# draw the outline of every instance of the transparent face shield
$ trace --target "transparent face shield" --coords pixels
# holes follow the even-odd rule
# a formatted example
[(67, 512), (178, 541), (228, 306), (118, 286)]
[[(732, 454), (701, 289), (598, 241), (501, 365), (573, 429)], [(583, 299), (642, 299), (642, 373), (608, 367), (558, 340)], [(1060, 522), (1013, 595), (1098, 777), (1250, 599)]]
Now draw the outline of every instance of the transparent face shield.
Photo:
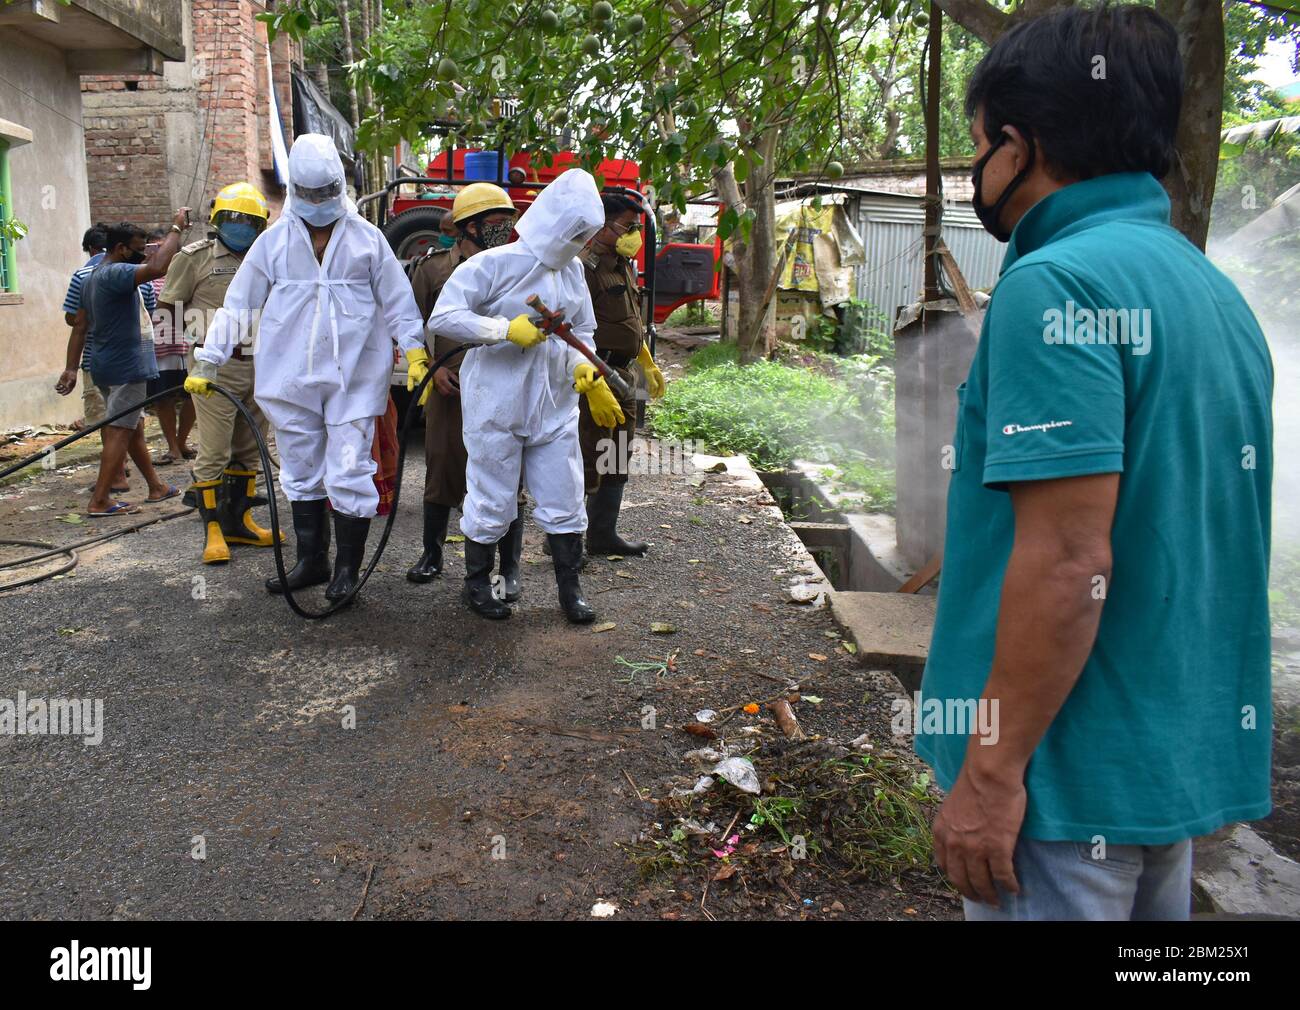
[(326, 203), (339, 197), (343, 191), (343, 180), (336, 178), (324, 185), (315, 187), (311, 187), (295, 184), (294, 189), (295, 196), (307, 203), (317, 205)]

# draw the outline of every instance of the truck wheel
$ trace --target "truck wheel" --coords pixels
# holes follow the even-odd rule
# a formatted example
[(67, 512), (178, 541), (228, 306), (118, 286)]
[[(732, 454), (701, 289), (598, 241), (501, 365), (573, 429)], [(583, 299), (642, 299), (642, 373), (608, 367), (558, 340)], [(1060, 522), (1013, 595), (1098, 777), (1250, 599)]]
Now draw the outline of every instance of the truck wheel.
[(431, 248), (438, 248), (438, 237), (441, 232), (441, 222), (447, 211), (443, 208), (432, 207), (407, 210), (390, 219), (382, 230), (398, 260), (407, 261), (422, 255)]

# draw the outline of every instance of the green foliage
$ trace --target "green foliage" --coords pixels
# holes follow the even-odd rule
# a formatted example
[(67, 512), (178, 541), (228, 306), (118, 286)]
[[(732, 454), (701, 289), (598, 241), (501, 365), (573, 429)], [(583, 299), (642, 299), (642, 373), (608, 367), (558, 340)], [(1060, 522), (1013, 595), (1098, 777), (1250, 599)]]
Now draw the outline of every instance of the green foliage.
[[(435, 120), (459, 124), (463, 142), (528, 150), (544, 158), (560, 150), (562, 138), (555, 129), (560, 120), (572, 125), (571, 146), (583, 166), (593, 169), (603, 157), (635, 157), (661, 202), (683, 207), (689, 197), (713, 186), (713, 173), (733, 164), (736, 177), (766, 187), (778, 171), (821, 170), (834, 160), (843, 129), (841, 81), (864, 72), (865, 52), (856, 42), (880, 20), (878, 0), (849, 0), (834, 7), (810, 0), (620, 0), (606, 6), (536, 0), (445, 0), (429, 3), (384, 6), (384, 24), (374, 31), (352, 68), (358, 83), (368, 84), (382, 113), (368, 116), (357, 138), (361, 146), (381, 150), (403, 138), (418, 144)], [(336, 15), (329, 0), (293, 0), (259, 16), (270, 29), (301, 37)], [(506, 120), (493, 117), (493, 99), (516, 98), (524, 112)], [(737, 213), (724, 227), (749, 236), (753, 213)], [(773, 143), (792, 124), (799, 124), (798, 144)], [(439, 75), (438, 66), (448, 58), (457, 65), (455, 82)]]
[(19, 241), (25, 237), (29, 231), (28, 226), (18, 218), (11, 217), (0, 222), (0, 236), (11, 242)]
[[(1220, 156), (1212, 214), (1213, 229), (1218, 236), (1225, 235), (1248, 223), (1265, 211), (1276, 197), (1300, 182), (1300, 134), (1279, 134), (1267, 145), (1251, 143), (1233, 156)], [(1295, 112), (1286, 110), (1277, 94), (1265, 94), (1253, 103), (1250, 114), (1225, 114), (1223, 128), (1278, 118)]]
[[(1226, 126), (1231, 117), (1246, 117), (1240, 121), (1253, 121), (1269, 117), (1261, 114), (1261, 105), (1271, 101), (1266, 87), (1254, 77), (1259, 58), (1269, 43), (1281, 39), (1291, 40), (1297, 47), (1297, 56), (1300, 56), (1300, 14), (1279, 12), (1244, 3), (1226, 3), (1224, 16), (1225, 50), (1224, 112)], [(1291, 68), (1296, 69), (1295, 60)]]
[(685, 377), (670, 384), (665, 397), (651, 406), (651, 422), (659, 437), (698, 440), (717, 452), (746, 454), (759, 470), (784, 469), (796, 458), (837, 464), (843, 473), (841, 483), (866, 492), (868, 508), (888, 508), (892, 503), (893, 373), (872, 357), (842, 359), (813, 354), (806, 355), (797, 363), (763, 360), (740, 367), (735, 344), (714, 344), (694, 353)]
[[(733, 791), (669, 799), (663, 805), (648, 839), (626, 846), (626, 852), (644, 877), (704, 871), (712, 877), (724, 864), (741, 877), (750, 893), (788, 872), (791, 845), (803, 844), (810, 867), (845, 885), (868, 880), (895, 882), (914, 874), (934, 874), (931, 823), (935, 801), (928, 772), (918, 773), (914, 764), (889, 754), (828, 759), (791, 750), (784, 753), (760, 752), (753, 758), (775, 785), (777, 793), (753, 798)], [(700, 834), (699, 823), (734, 824), (743, 842), (731, 848), (729, 839), (713, 834)], [(718, 851), (727, 844), (726, 856), (720, 860)]]
[(726, 364), (737, 364), (739, 360), (738, 345), (733, 342), (718, 342), (701, 346), (691, 354), (686, 363), (686, 367), (688, 374), (707, 371), (719, 365)]
[(664, 325), (683, 327), (717, 325), (720, 320), (720, 313), (711, 306), (702, 301), (695, 301), (679, 307), (669, 314)]

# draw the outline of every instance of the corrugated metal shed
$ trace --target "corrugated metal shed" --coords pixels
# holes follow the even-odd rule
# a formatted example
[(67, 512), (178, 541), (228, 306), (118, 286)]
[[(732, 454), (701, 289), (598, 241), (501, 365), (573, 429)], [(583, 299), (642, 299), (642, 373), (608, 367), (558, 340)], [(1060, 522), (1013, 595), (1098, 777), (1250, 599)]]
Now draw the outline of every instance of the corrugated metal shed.
[[(876, 324), (890, 330), (899, 308), (919, 300), (923, 293), (924, 212), (920, 197), (874, 191), (860, 191), (849, 198), (857, 205), (849, 210), (865, 245), (865, 262), (857, 271), (855, 296), (874, 306)], [(971, 289), (990, 288), (996, 281), (1006, 247), (984, 231), (968, 201), (946, 204), (943, 217), (943, 236)]]

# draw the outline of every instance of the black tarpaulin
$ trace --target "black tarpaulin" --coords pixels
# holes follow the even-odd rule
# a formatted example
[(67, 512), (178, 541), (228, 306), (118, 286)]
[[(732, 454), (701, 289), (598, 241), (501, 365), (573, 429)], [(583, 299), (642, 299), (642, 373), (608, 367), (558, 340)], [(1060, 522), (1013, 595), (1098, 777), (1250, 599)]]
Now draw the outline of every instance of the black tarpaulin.
[(293, 111), (294, 134), (315, 133), (331, 137), (345, 165), (350, 167), (355, 163), (354, 144), (354, 132), (350, 123), (311, 79), (294, 70), (292, 77)]

